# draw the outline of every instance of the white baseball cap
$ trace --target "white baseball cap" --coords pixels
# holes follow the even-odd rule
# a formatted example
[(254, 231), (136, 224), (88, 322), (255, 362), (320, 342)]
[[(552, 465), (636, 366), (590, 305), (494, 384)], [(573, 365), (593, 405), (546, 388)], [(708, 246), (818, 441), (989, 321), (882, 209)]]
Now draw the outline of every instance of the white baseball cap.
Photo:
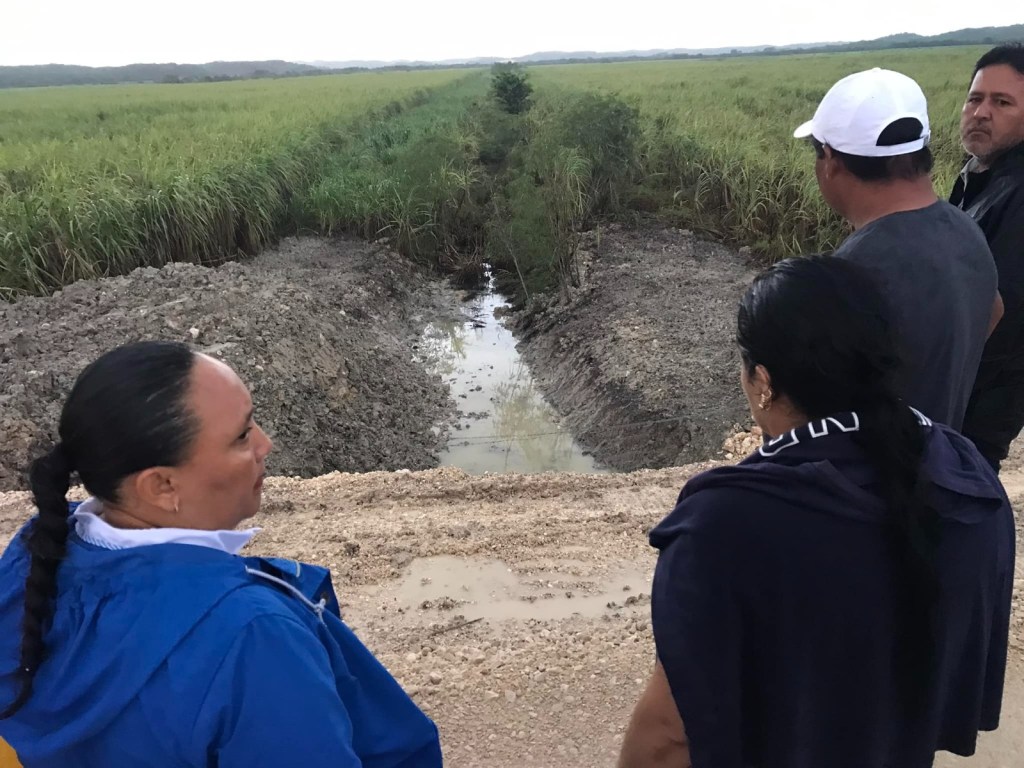
[[(919, 85), (911, 78), (898, 72), (875, 68), (847, 76), (836, 83), (821, 101), (812, 119), (795, 130), (794, 138), (806, 138), (812, 136), (821, 143), (846, 154), (867, 157), (889, 157), (911, 153), (927, 146), (930, 139), (930, 129), (927, 111), (927, 100)], [(878, 140), (883, 131), (894, 121), (911, 117), (920, 122), (922, 127), (920, 137), (898, 145), (879, 146)]]

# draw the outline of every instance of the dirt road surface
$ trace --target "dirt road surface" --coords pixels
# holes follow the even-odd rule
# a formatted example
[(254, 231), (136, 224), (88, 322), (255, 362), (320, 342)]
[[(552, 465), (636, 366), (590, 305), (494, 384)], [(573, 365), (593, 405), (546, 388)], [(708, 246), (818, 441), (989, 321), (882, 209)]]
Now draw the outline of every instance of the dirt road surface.
[[(418, 472), (335, 474), (310, 480), (274, 479), (267, 482), (265, 504), (256, 522), (263, 528), (250, 550), (330, 565), (347, 620), (437, 722), (441, 730), (447, 765), (453, 768), (590, 768), (613, 765), (629, 714), (653, 662), (648, 586), (655, 560), (644, 533), (668, 511), (686, 478), (706, 465), (614, 475), (497, 475), (471, 477), (452, 467)], [(942, 754), (938, 767), (1019, 768), (1024, 743), (1024, 554), (1019, 551), (1011, 657), (1001, 730), (982, 736), (978, 756), (966, 761)], [(0, 546), (30, 512), (25, 493), (0, 494)], [(1019, 510), (1024, 502), (1024, 471), (1007, 473), (1007, 484)]]

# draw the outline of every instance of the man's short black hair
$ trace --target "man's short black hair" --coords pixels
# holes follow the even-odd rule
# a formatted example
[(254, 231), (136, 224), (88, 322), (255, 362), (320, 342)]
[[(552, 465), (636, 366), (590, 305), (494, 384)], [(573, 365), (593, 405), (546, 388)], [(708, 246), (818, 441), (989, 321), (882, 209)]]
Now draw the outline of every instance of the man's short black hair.
[(1024, 43), (1010, 43), (998, 46), (985, 53), (976, 63), (972, 77), (977, 75), (979, 71), (990, 66), (1001, 65), (1007, 65), (1016, 70), (1019, 74), (1024, 75)]
[[(909, 153), (888, 157), (868, 157), (849, 154), (833, 149), (832, 151), (855, 177), (863, 181), (889, 181), (900, 180), (913, 181), (931, 172), (934, 160), (930, 148), (926, 146), (918, 150)], [(922, 123), (915, 118), (903, 118), (893, 122), (884, 129), (877, 140), (877, 146), (893, 146), (910, 142), (920, 138), (924, 129)], [(823, 144), (812, 136), (811, 141), (819, 158), (824, 157)]]

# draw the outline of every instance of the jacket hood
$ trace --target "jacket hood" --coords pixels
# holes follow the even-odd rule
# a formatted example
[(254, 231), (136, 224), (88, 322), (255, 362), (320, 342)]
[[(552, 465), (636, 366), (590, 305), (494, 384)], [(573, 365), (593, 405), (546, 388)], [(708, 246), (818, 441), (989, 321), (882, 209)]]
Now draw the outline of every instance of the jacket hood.
[[(712, 469), (693, 478), (682, 489), (675, 508), (650, 534), (650, 544), (662, 550), (678, 535), (692, 504), (701, 502), (695, 498), (703, 492), (719, 490), (744, 490), (799, 505), (811, 513), (842, 516), (880, 525), (885, 522), (887, 507), (874, 489), (878, 476), (869, 456), (853, 436), (861, 429), (857, 413), (850, 412), (815, 421), (765, 443), (758, 451), (737, 465)], [(940, 516), (968, 524), (977, 522), (999, 511), (1008, 501), (996, 474), (967, 439), (956, 432), (919, 415), (920, 426), (927, 432), (923, 464), (931, 484), (931, 505)]]
[[(211, 549), (180, 544), (164, 544), (124, 550), (107, 550), (90, 545), (71, 533), (66, 557), (59, 569), (56, 608), (47, 640), (55, 652), (48, 655), (37, 671), (32, 695), (21, 710), (0, 726), (5, 738), (17, 747), (22, 761), (31, 764), (34, 757), (50, 757), (101, 732), (113, 722), (196, 624), (230, 592), (251, 583), (242, 558)], [(14, 673), (19, 655), (25, 577), (30, 559), (24, 544), (31, 522), (19, 532), (0, 559), (0, 702), (12, 701), (18, 690)], [(224, 637), (225, 649), (233, 637)]]

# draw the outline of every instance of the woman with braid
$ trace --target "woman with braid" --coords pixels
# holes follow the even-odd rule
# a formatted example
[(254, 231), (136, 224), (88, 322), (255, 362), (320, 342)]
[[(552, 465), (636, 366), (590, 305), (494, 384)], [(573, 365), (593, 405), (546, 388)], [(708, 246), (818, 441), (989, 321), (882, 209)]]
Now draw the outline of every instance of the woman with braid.
[[(436, 728), (340, 619), (328, 572), (318, 567), (238, 555), (258, 529), (234, 530), (258, 511), (270, 440), (255, 422), (249, 391), (228, 366), (176, 344), (151, 342), (124, 346), (102, 356), (81, 374), (62, 409), (57, 446), (31, 466), (30, 484), (38, 514), (17, 534), (0, 561), (0, 736), (13, 746), (25, 768), (204, 767), (303, 766), (307, 768), (434, 768), (442, 764)], [(65, 500), (74, 474), (92, 496), (76, 507)]]
[(767, 442), (739, 465), (709, 470), (687, 482), (673, 511), (649, 535), (659, 553), (652, 589), (652, 623), (658, 663), (625, 736), (620, 768), (931, 768), (937, 750), (973, 755), (978, 731), (997, 728), (1006, 665), (1014, 560), (1014, 517), (997, 476), (970, 441), (914, 411), (897, 397), (898, 360), (881, 293), (857, 265), (830, 256), (783, 261), (756, 280), (739, 305), (737, 338), (741, 357), (741, 385)]

